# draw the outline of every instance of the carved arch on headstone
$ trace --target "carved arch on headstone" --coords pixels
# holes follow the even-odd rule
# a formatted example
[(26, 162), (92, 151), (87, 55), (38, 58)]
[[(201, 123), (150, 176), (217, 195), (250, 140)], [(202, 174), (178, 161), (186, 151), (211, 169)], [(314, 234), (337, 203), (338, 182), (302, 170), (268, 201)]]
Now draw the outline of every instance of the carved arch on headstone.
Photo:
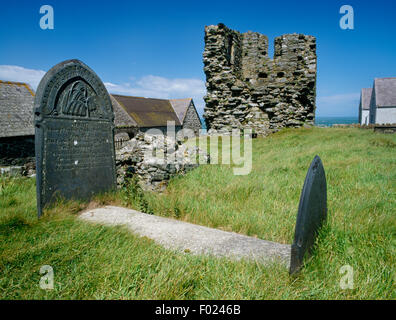
[(108, 93), (103, 83), (93, 70), (79, 60), (74, 59), (59, 63), (48, 71), (41, 81), (37, 90), (35, 101), (35, 121), (37, 125), (44, 117), (60, 117), (77, 116), (93, 118), (99, 118), (113, 123), (114, 118), (111, 101)]

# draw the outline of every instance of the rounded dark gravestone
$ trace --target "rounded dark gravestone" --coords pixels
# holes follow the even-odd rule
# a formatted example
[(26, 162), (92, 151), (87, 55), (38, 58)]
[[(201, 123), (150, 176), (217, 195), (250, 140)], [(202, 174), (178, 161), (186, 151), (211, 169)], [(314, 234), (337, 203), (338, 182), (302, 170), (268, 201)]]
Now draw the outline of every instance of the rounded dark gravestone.
[(327, 189), (325, 173), (321, 159), (316, 155), (307, 173), (301, 195), (300, 200), (295, 231), (294, 241), (291, 248), (290, 274), (294, 274), (298, 272), (302, 266), (305, 254), (309, 254), (314, 244), (317, 235), (320, 228), (326, 219), (327, 215)]
[(87, 66), (79, 60), (68, 60), (58, 64), (48, 71), (40, 82), (35, 98), (34, 116), (35, 122), (35, 137), (37, 181), (37, 199), (38, 215), (40, 216), (44, 207), (55, 200), (58, 196), (67, 199), (82, 199), (87, 200), (95, 194), (107, 191), (116, 187), (115, 155), (114, 144), (114, 116), (110, 97), (104, 85), (97, 75)]

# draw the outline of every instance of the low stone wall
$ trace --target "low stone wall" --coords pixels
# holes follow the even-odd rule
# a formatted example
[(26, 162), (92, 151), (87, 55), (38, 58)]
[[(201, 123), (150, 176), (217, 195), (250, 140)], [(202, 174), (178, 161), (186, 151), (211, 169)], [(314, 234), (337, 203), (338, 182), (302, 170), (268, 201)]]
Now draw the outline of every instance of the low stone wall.
[[(176, 140), (170, 137), (161, 135), (151, 135), (140, 132), (133, 138), (125, 143), (123, 147), (116, 151), (117, 183), (120, 186), (124, 183), (126, 178), (135, 176), (143, 190), (163, 191), (166, 187), (170, 178), (175, 175), (183, 174), (198, 166), (200, 158), (201, 163), (209, 163), (209, 156), (197, 147), (188, 147), (182, 144), (181, 140)], [(35, 174), (34, 137), (23, 137), (19, 138), (3, 138), (0, 142), (2, 167), (1, 174), (32, 176)]]
[(35, 149), (34, 136), (22, 136), (20, 137), (6, 137), (0, 138), (0, 166), (22, 166), (28, 163), (35, 161)]
[(136, 127), (125, 127), (119, 126), (121, 127), (116, 127), (114, 130), (114, 135), (116, 136), (120, 134), (126, 134), (131, 138), (133, 138), (139, 131), (140, 130)]
[(155, 136), (143, 133), (139, 133), (136, 137), (127, 142), (123, 148), (116, 151), (117, 183), (120, 187), (124, 183), (126, 178), (131, 177), (136, 177), (140, 186), (144, 190), (163, 191), (166, 187), (170, 178), (175, 175), (179, 174), (183, 174), (198, 166), (197, 158), (200, 156), (204, 163), (209, 163), (209, 156), (197, 147), (187, 147), (180, 142), (166, 136), (157, 135)]
[(384, 125), (374, 125), (374, 130), (375, 132), (386, 133), (396, 133), (396, 124), (386, 124)]

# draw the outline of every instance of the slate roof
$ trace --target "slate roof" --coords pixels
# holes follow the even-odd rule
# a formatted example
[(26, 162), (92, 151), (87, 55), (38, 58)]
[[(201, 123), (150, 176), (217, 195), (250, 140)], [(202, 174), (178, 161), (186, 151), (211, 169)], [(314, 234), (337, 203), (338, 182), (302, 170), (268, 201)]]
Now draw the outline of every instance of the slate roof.
[(363, 110), (369, 110), (370, 108), (370, 104), (372, 92), (372, 88), (363, 88), (361, 91), (361, 96), (360, 100), (361, 104)]
[(114, 123), (116, 127), (137, 127), (137, 123), (117, 101), (111, 94), (110, 97), (112, 103), (114, 115)]
[(169, 100), (161, 99), (147, 98), (128, 96), (116, 95), (112, 95), (116, 100), (123, 108), (133, 119), (137, 123), (138, 127), (160, 127), (167, 126), (167, 121), (174, 121), (176, 126), (181, 126), (181, 124)]
[(34, 135), (33, 113), (34, 99), (35, 93), (28, 84), (19, 82), (4, 81), (0, 80), (0, 137), (6, 137), (23, 136)]
[(396, 107), (396, 78), (377, 78), (374, 80), (375, 98), (376, 100), (375, 105), (381, 107), (388, 107), (392, 106)]
[(188, 109), (192, 101), (192, 98), (187, 98), (185, 99), (173, 99), (169, 100), (178, 117), (179, 121), (183, 124), (184, 123), (184, 119)]

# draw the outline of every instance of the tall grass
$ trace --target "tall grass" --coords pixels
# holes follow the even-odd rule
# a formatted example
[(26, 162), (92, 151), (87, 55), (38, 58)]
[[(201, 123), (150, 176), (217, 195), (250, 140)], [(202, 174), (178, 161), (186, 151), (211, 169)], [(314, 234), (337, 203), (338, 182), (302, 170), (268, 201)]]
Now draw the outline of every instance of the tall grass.
[[(266, 138), (253, 140), (253, 170), (248, 176), (234, 176), (231, 165), (203, 165), (184, 176), (173, 178), (165, 194), (143, 193), (133, 184), (118, 192), (97, 197), (91, 206), (106, 204), (122, 205), (156, 214), (283, 243), (292, 243), (299, 198), (307, 169), (314, 156), (319, 155), (324, 163), (328, 187), (328, 220), (319, 237), (315, 252), (297, 278), (290, 278), (286, 269), (277, 265), (266, 267), (253, 262), (228, 260), (173, 252), (165, 249), (146, 238), (140, 238), (119, 227), (115, 228), (87, 224), (76, 219), (76, 213), (88, 206), (82, 202), (63, 202), (45, 212), (44, 219), (36, 220), (34, 180), (25, 178), (0, 178), (0, 298), (5, 299), (215, 299), (395, 299), (396, 191), (396, 135), (383, 135), (360, 129), (313, 128), (285, 130)], [(55, 289), (48, 291), (39, 288), (39, 270), (42, 265), (50, 265), (54, 268)], [(353, 269), (353, 289), (342, 290), (340, 268), (349, 264)]]

